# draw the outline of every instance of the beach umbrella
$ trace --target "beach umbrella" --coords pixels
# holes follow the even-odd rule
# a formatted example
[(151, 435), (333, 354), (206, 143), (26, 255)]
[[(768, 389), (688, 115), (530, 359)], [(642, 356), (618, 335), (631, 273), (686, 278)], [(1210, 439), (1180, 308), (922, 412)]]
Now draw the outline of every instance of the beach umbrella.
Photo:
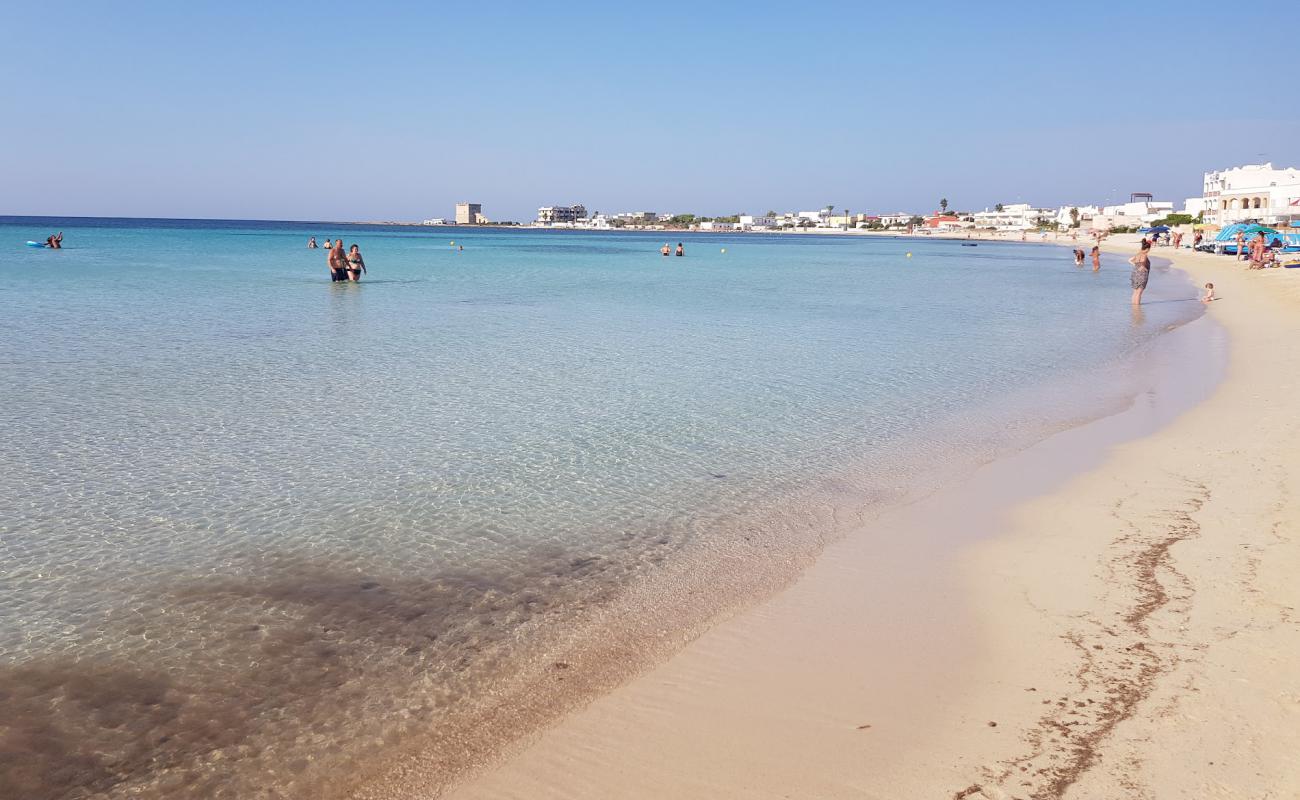
[(1259, 233), (1270, 234), (1275, 234), (1278, 232), (1273, 228), (1258, 224), (1251, 224), (1242, 231), (1247, 235), (1254, 235)]
[(1163, 225), (1155, 226), (1148, 229), (1151, 232), (1158, 233), (1162, 233), (1170, 231), (1169, 226)]

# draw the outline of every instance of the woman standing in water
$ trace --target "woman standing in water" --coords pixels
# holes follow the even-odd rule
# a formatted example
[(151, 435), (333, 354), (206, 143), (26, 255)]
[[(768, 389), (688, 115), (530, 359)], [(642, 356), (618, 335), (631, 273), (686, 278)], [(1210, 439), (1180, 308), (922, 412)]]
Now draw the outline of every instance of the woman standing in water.
[(1100, 250), (1098, 245), (1091, 248), (1091, 255), (1093, 267), (1093, 271), (1096, 272), (1100, 270)]
[(1149, 279), (1150, 266), (1149, 251), (1151, 245), (1149, 241), (1144, 238), (1138, 253), (1128, 260), (1134, 266), (1131, 275), (1131, 285), (1133, 290), (1132, 305), (1137, 307), (1141, 302), (1141, 298)]
[(346, 264), (347, 280), (354, 282), (358, 282), (361, 276), (366, 270), (365, 263), (360, 253), (358, 244), (352, 244), (346, 258)]

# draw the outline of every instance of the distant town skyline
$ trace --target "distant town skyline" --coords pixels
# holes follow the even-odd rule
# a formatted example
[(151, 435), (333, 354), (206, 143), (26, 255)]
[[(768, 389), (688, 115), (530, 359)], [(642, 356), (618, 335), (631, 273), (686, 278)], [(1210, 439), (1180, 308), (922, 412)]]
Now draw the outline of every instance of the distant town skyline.
[[(436, 9), (236, 3), (217, 8), (152, 3), (124, 8), (87, 3), (15, 4), (7, 16), (12, 30), (57, 29), (57, 36), (16, 36), (0, 54), (0, 98), (11, 111), (0, 156), (0, 214), (386, 220), (453, 218), (456, 203), (471, 200), (489, 220), (532, 221), (539, 206), (579, 204), (608, 213), (641, 210), (718, 215), (825, 207), (882, 213), (931, 211), (945, 197), (952, 209), (977, 211), (1001, 202), (1046, 206), (1116, 203), (1139, 190), (1176, 203), (1200, 194), (1202, 172), (1244, 164), (1300, 165), (1300, 116), (1290, 103), (1269, 100), (1267, 75), (1203, 67), (1202, 49), (1213, 45), (1206, 25), (1222, 7), (1193, 1), (1172, 14), (1135, 17), (1129, 5), (1109, 1), (1075, 8), (1012, 3), (995, 11), (971, 6), (812, 8), (770, 14), (752, 5), (660, 4), (654, 12), (578, 2), (561, 13), (522, 4), (504, 14), (461, 4)], [(1266, 2), (1251, 9), (1262, 20), (1292, 14), (1289, 4)], [(1259, 94), (1248, 94), (1243, 80), (1264, 82)]]

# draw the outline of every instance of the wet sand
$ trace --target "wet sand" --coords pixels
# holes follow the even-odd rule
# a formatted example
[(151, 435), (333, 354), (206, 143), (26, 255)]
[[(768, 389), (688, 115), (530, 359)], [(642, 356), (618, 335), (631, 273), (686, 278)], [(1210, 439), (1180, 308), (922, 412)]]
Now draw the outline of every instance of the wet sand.
[[(1293, 395), (1300, 357), (1289, 343), (1300, 326), (1300, 276), (1288, 270), (1247, 272), (1231, 259), (1184, 253), (1171, 257), (1200, 283), (1213, 280), (1221, 297), (1208, 316), (1167, 335), (1150, 363), (1152, 386), (1122, 413), (1056, 435), (1027, 450), (987, 465), (967, 480), (883, 517), (829, 546), (795, 584), (748, 611), (724, 620), (662, 664), (566, 716), (447, 794), (457, 798), (634, 797), (1292, 797), (1300, 788), (1300, 669), (1300, 629), (1295, 620), (1299, 516), (1288, 486), (1300, 463)], [(1117, 236), (1103, 260), (1103, 269), (1126, 269), (1127, 244)], [(1225, 360), (1227, 380), (1215, 382)]]

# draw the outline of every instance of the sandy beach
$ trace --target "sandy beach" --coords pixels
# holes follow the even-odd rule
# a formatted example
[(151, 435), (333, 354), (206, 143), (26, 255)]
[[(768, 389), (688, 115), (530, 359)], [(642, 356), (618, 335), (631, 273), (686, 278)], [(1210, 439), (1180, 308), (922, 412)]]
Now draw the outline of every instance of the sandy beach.
[[(865, 797), (896, 798), (1300, 797), (1300, 620), (1300, 512), (1289, 486), (1300, 465), (1300, 429), (1293, 400), (1300, 355), (1289, 339), (1300, 330), (1300, 275), (1287, 270), (1247, 271), (1231, 259), (1162, 248), (1156, 253), (1220, 294), (1206, 317), (1166, 336), (1155, 388), (1121, 413), (1058, 434), (1022, 452), (986, 465), (965, 481), (882, 517), (831, 545), (793, 585), (747, 611), (723, 620), (665, 662), (568, 715), (446, 793), (453, 798)], [(1108, 241), (1102, 269), (1128, 271), (1129, 236)]]

